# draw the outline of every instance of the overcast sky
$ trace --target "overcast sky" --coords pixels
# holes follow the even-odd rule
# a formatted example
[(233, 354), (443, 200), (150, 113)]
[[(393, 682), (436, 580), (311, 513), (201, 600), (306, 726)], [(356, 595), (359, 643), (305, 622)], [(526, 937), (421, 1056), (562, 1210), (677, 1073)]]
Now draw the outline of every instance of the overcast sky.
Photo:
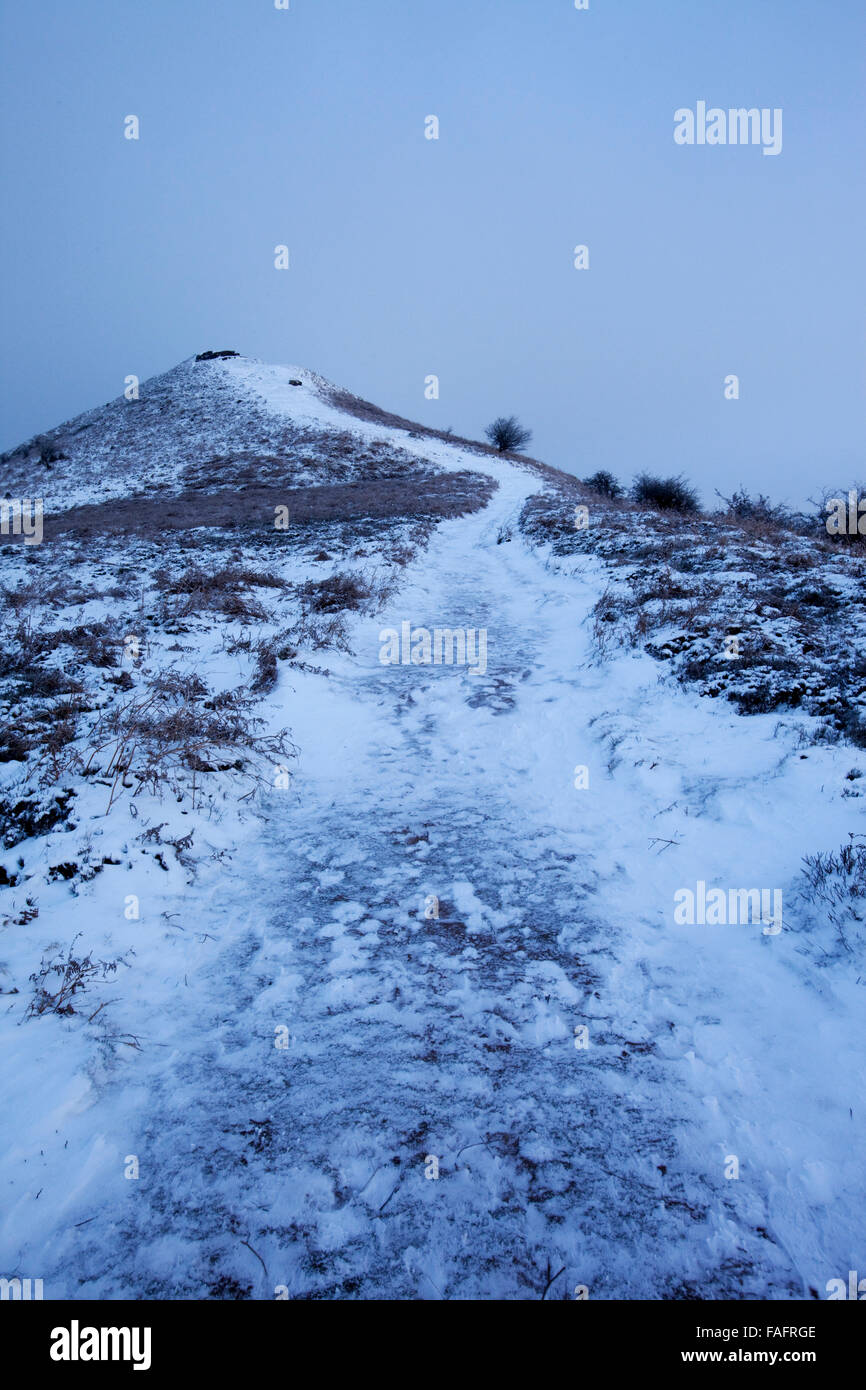
[[(628, 481), (640, 469), (686, 473), (707, 499), (740, 484), (794, 501), (866, 474), (864, 463), (864, 176), (866, 8), (855, 0), (592, 0), (586, 12), (569, 0), (293, 0), (287, 12), (267, 0), (58, 0), (7, 4), (2, 23), (4, 333), (1, 449), (121, 393), (128, 373), (144, 379), (205, 348), (231, 347), (255, 358), (307, 366), (387, 408), (478, 438), (492, 415), (516, 412), (534, 431), (533, 454), (581, 476), (604, 466)], [(753, 145), (677, 145), (673, 113), (698, 105), (782, 109), (782, 151), (774, 156)], [(289, 246), (290, 269), (274, 269), (274, 247)], [(574, 269), (575, 245), (589, 246), (589, 269)], [(425, 400), (425, 377), (439, 376), (440, 399)], [(140, 139), (124, 138), (126, 116), (139, 117)], [(724, 398), (727, 375), (739, 376), (739, 400)], [(427, 116), (439, 117), (439, 140), (425, 139)]]

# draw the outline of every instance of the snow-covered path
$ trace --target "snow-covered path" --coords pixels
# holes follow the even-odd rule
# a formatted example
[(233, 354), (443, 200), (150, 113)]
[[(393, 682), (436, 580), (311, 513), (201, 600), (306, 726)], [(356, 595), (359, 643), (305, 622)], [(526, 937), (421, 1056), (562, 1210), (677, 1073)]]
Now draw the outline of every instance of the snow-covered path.
[[(42, 1251), (56, 1290), (83, 1297), (251, 1297), (528, 1298), (573, 1296), (580, 1285), (594, 1298), (802, 1298), (856, 1265), (862, 1247), (862, 1114), (853, 1106), (865, 1049), (856, 988), (814, 976), (789, 931), (768, 938), (755, 926), (674, 926), (673, 891), (701, 879), (726, 885), (788, 885), (803, 852), (843, 839), (851, 814), (825, 786), (844, 753), (812, 749), (806, 759), (765, 718), (745, 719), (657, 682), (657, 666), (637, 655), (594, 666), (585, 618), (605, 582), (591, 562), (576, 576), (552, 571), (509, 530), (534, 479), (502, 464), (499, 489), (485, 512), (442, 524), (385, 613), (355, 622), (352, 654), (329, 660), (331, 675), (295, 674), (275, 694), (302, 752), (289, 791), (273, 791), (263, 824), (199, 910), (208, 939), (199, 976), (179, 987), (119, 1107), (109, 1088), (89, 1115), (111, 1116), (107, 1144), (139, 1155), (142, 1177), (104, 1198), (83, 1229)], [(488, 628), (488, 673), (472, 676), (465, 667), (381, 665), (380, 629), (424, 626)], [(795, 809), (810, 798), (820, 810), (820, 835)], [(589, 768), (589, 788), (574, 787), (575, 765)]]

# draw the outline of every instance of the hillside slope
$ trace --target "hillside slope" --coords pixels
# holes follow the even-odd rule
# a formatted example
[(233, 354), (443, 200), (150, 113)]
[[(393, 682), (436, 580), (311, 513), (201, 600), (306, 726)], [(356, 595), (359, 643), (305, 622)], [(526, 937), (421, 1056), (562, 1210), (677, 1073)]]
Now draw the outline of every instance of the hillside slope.
[[(745, 716), (634, 642), (597, 641), (623, 567), (604, 548), (610, 525), (594, 511), (597, 542), (571, 541), (577, 484), (374, 411), (302, 370), (234, 360), (184, 364), (124, 402), (63, 427), (49, 438), (51, 494), (70, 524), (40, 546), (4, 546), (1, 970), (2, 1114), (16, 1117), (0, 1159), (0, 1271), (44, 1279), (46, 1298), (562, 1298), (824, 1298), (827, 1281), (863, 1267), (863, 936), (858, 914), (859, 862), (803, 874), (802, 857), (857, 843), (862, 752), (822, 734), (822, 715), (782, 704)], [(675, 916), (676, 893), (699, 885), (781, 892), (784, 920), (690, 926)], [(171, 523), (119, 524), (116, 502), (152, 504), (157, 486), (184, 508)], [(36, 446), (5, 456), (3, 486), (31, 495)], [(322, 488), (331, 493), (275, 526), (276, 495)], [(457, 633), (450, 663), (432, 661), (435, 629)], [(216, 493), (239, 497), (236, 516), (208, 508)], [(647, 543), (656, 521), (636, 514), (632, 534)]]

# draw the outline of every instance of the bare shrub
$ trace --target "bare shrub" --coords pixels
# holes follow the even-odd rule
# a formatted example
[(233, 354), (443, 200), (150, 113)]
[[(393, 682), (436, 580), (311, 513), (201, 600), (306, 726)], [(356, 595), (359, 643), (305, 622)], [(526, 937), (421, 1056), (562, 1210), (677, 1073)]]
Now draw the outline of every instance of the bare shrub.
[(88, 663), (105, 668), (115, 667), (117, 663), (116, 653), (121, 641), (107, 622), (93, 622), (66, 629), (36, 628), (31, 615), (19, 622), (13, 632), (6, 637), (0, 660), (0, 677), (14, 680), (19, 694), (45, 698), (65, 694), (81, 694), (84, 688), (77, 679), (51, 663), (57, 659), (58, 647), (69, 646)]
[(304, 613), (331, 613), (349, 610), (358, 611), (371, 596), (372, 590), (369, 581), (359, 572), (342, 571), (321, 580), (309, 580), (300, 586), (299, 593)]
[(4, 720), (0, 722), (0, 762), (25, 761), (29, 753), (36, 745), (38, 740), (31, 731), (22, 729), (19, 724)]
[[(663, 565), (646, 580), (641, 575), (635, 576), (636, 583), (642, 585), (637, 596), (637, 602), (642, 603), (657, 599), (665, 600), (691, 598), (700, 593), (706, 594), (706, 584), (699, 588), (695, 584), (684, 585), (679, 577), (667, 566)], [(718, 590), (718, 586), (712, 586), (714, 597)]]
[(64, 451), (62, 441), (43, 434), (35, 437), (32, 444), (32, 449), (38, 453), (38, 461), (43, 465), (48, 466), (55, 462), (67, 459), (69, 455)]
[(369, 577), (357, 571), (342, 571), (320, 580), (308, 580), (298, 587), (303, 615), (368, 610), (374, 609), (386, 601), (393, 589), (393, 580)]
[(347, 652), (351, 651), (349, 643), (345, 616), (339, 612), (326, 617), (313, 613), (303, 613), (290, 630), (292, 643), (297, 647), (309, 647), (315, 650), (332, 649)]
[(89, 758), (84, 771), (99, 765), (105, 778), (112, 778), (107, 811), (125, 788), (133, 788), (135, 796), (145, 787), (157, 795), (167, 788), (180, 799), (189, 792), (195, 806), (197, 781), (201, 774), (234, 771), (255, 784), (263, 782), (263, 765), (284, 761), (297, 753), (285, 732), (264, 736), (257, 732), (265, 722), (250, 715), (255, 700), (242, 688), (207, 698), (207, 688), (196, 674), (173, 671), (160, 674), (127, 702), (100, 715), (89, 734)]
[(866, 918), (866, 844), (855, 844), (853, 836), (848, 844), (842, 846), (838, 852), (819, 853), (804, 857), (800, 885), (796, 894), (799, 899), (817, 905), (823, 917), (835, 927), (838, 944), (848, 953), (862, 949), (866, 938), (863, 925)]
[(389, 561), (403, 568), (414, 559), (416, 552), (416, 547), (408, 543), (404, 543), (391, 548), (388, 556)]
[(155, 573), (155, 582), (158, 588), (172, 594), (186, 594), (204, 592), (214, 592), (253, 586), (276, 588), (286, 588), (286, 582), (277, 576), (238, 565), (224, 566), (217, 570), (209, 572), (197, 565), (191, 565), (179, 574), (172, 574), (164, 568)]
[(38, 578), (25, 583), (20, 583), (14, 588), (4, 587), (0, 592), (0, 599), (5, 607), (17, 614), (30, 607), (41, 610), (76, 601), (75, 597), (70, 596), (69, 587), (58, 582), (52, 583), (42, 578)]
[(108, 621), (86, 623), (72, 629), (63, 629), (59, 635), (60, 640), (73, 647), (90, 664), (103, 668), (114, 668), (117, 664), (117, 656), (122, 640)]
[(625, 490), (615, 477), (608, 470), (600, 470), (583, 480), (583, 484), (599, 495), (612, 499), (620, 498)]
[(789, 511), (781, 504), (773, 504), (765, 494), (758, 494), (753, 498), (745, 488), (740, 487), (730, 497), (726, 497), (716, 489), (716, 494), (725, 505), (722, 515), (738, 521), (747, 520), (766, 521), (777, 524), (782, 524), (789, 518)]
[(256, 645), (255, 651), (256, 659), (255, 673), (250, 688), (254, 694), (266, 694), (271, 692), (276, 686), (278, 678), (277, 656), (272, 644), (266, 641), (262, 641)]
[(662, 478), (643, 472), (637, 476), (633, 484), (631, 494), (634, 501), (640, 504), (650, 505), (662, 510), (667, 510), (685, 513), (697, 513), (700, 509), (697, 494), (685, 481), (681, 475)]
[(287, 587), (285, 581), (273, 575), (238, 566), (225, 566), (212, 572), (194, 563), (178, 574), (164, 569), (157, 571), (155, 578), (156, 586), (164, 595), (181, 601), (173, 603), (163, 602), (163, 615), (170, 619), (182, 618), (203, 611), (216, 611), (231, 619), (243, 621), (265, 621), (269, 615), (259, 600), (243, 591), (255, 587), (282, 589)]
[(532, 439), (532, 431), (522, 426), (516, 416), (509, 417), (497, 417), (485, 430), (485, 437), (501, 452), (519, 452), (528, 446)]
[(64, 824), (65, 829), (75, 829), (70, 819), (70, 803), (76, 794), (71, 788), (42, 795), (31, 793), (18, 797), (0, 798), (0, 839), (5, 848), (10, 848), (27, 838), (45, 835), (59, 824)]
[(856, 746), (862, 748), (866, 748), (866, 722), (863, 717), (863, 710), (854, 706), (847, 706), (837, 716), (837, 723), (841, 731), (847, 740)]
[(73, 955), (77, 935), (65, 952), (61, 952), (51, 960), (42, 959), (39, 970), (30, 975), (29, 979), (34, 987), (34, 996), (29, 1005), (25, 1018), (30, 1018), (48, 1013), (60, 1016), (69, 1016), (78, 1012), (72, 1001), (93, 980), (107, 978), (116, 972), (119, 963), (127, 964), (126, 960), (114, 961), (94, 960), (91, 952), (86, 955)]
[(77, 731), (76, 720), (72, 718), (58, 718), (53, 720), (47, 732), (43, 737), (39, 746), (41, 759), (44, 763), (47, 773), (47, 781), (52, 784), (56, 784), (69, 772), (83, 767), (83, 761), (80, 754), (74, 745)]
[(609, 585), (592, 609), (592, 634), (599, 657), (603, 659), (607, 654), (610, 647), (617, 639), (617, 629), (621, 614), (621, 599)]
[(24, 926), (39, 916), (39, 909), (36, 901), (33, 897), (27, 896), (25, 906), (10, 914), (3, 914), (0, 924), (5, 927), (14, 926)]

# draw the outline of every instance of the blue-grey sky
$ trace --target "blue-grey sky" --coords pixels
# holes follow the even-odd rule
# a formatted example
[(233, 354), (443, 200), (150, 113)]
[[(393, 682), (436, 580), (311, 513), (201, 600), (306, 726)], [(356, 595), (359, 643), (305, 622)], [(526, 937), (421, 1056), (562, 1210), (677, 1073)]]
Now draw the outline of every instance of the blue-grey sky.
[[(707, 498), (739, 484), (799, 503), (822, 487), (864, 477), (864, 179), (866, 8), (856, 0), (592, 0), (584, 12), (570, 0), (293, 0), (287, 12), (267, 0), (54, 0), (28, 5), (6, 1), (2, 21), (3, 218), (0, 239), (5, 325), (1, 374), (2, 448), (121, 393), (128, 373), (145, 379), (203, 348), (231, 347), (255, 358), (305, 365), (388, 408), (478, 438), (492, 415), (517, 412), (534, 430), (533, 454), (581, 476), (604, 466), (627, 481), (640, 469), (688, 474)], [(783, 109), (783, 149), (775, 158), (752, 146), (678, 146), (673, 139), (675, 109), (707, 105)], [(275, 245), (290, 246), (290, 270), (274, 269)], [(124, 117), (140, 117), (140, 140), (124, 139)], [(725, 376), (739, 375), (740, 400), (724, 399)], [(589, 246), (589, 270), (574, 270), (575, 245)], [(427, 374), (440, 377), (440, 400), (424, 399)], [(425, 116), (440, 118), (440, 140), (424, 139)]]

